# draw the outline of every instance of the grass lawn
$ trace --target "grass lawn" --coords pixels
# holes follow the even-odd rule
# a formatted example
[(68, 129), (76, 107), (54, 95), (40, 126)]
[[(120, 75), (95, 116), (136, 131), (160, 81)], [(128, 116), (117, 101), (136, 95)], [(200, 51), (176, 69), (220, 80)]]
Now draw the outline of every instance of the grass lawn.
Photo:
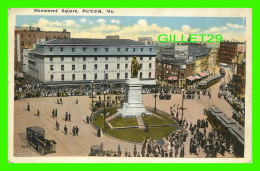
[(110, 123), (113, 127), (121, 127), (134, 126), (138, 126), (138, 122), (137, 122), (136, 118), (124, 118), (120, 116), (117, 116), (117, 117), (111, 120)]
[(142, 129), (137, 128), (119, 129), (105, 129), (104, 131), (108, 134), (116, 138), (117, 138), (129, 141), (138, 142), (144, 142), (142, 141), (146, 138), (158, 139), (163, 137), (175, 131), (175, 127), (150, 127), (149, 130), (149, 132), (146, 132)]
[[(167, 124), (174, 125), (176, 124), (175, 121), (174, 121), (171, 119), (163, 115), (156, 113), (155, 115), (159, 116), (160, 117), (159, 119), (158, 117), (151, 115), (142, 116), (142, 118), (145, 124), (148, 125), (163, 125)], [(162, 118), (161, 120), (160, 118)]]
[[(168, 127), (149, 127), (149, 132), (146, 132), (142, 129), (136, 128), (118, 129), (114, 129), (104, 128), (104, 120), (103, 115), (99, 114), (97, 114), (94, 119), (93, 122), (96, 126), (101, 127), (105, 133), (113, 137), (124, 140), (135, 142), (142, 142), (146, 138), (158, 139), (163, 137), (175, 131), (175, 127), (170, 126)], [(172, 120), (163, 115), (158, 114), (156, 114), (162, 118), (162, 119), (152, 116), (146, 115), (148, 116), (143, 117), (144, 122), (149, 125), (160, 125), (167, 124), (176, 125), (176, 123)], [(109, 122), (113, 125), (113, 127), (136, 126), (138, 125), (136, 118), (127, 118), (117, 117)], [(111, 108), (110, 110), (110, 114), (112, 114), (116, 113), (117, 109), (115, 108)]]

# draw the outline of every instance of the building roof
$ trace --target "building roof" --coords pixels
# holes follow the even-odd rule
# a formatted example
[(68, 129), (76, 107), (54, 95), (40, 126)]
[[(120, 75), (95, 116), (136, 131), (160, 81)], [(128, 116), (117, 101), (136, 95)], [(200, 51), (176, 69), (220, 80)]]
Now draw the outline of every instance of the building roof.
[(191, 56), (195, 57), (200, 56), (206, 55), (208, 54), (210, 49), (200, 44), (189, 44), (188, 51), (188, 55)]
[(194, 62), (191, 60), (184, 58), (172, 58), (158, 57), (157, 60), (159, 62), (170, 64), (179, 65), (193, 64)]
[(99, 39), (81, 38), (83, 39), (77, 38), (71, 38), (67, 39), (55, 39), (41, 43), (38, 44), (41, 45), (145, 45), (144, 43), (128, 39)]

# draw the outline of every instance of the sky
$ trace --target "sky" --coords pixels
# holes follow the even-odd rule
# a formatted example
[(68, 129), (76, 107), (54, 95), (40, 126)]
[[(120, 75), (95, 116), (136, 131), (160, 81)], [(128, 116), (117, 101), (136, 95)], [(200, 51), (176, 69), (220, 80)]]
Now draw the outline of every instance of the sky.
[(43, 31), (61, 31), (66, 28), (71, 34), (71, 38), (104, 38), (108, 35), (119, 35), (123, 39), (129, 39), (138, 40), (138, 37), (153, 37), (153, 41), (157, 41), (159, 34), (166, 34), (186, 35), (191, 34), (221, 34), (224, 40), (229, 40), (234, 39), (240, 41), (245, 41), (246, 18), (240, 17), (156, 17), (134, 16), (115, 16), (111, 17), (105, 16), (48, 16), (18, 15), (16, 19), (16, 26), (26, 26), (39, 27)]

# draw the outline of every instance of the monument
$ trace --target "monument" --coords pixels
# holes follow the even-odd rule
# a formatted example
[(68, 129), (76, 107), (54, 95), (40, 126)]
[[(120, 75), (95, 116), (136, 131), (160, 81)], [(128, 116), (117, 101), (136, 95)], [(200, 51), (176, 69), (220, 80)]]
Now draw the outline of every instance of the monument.
[[(144, 84), (138, 77), (138, 72), (140, 69), (140, 65), (137, 60), (136, 57), (133, 57), (131, 64), (131, 78), (127, 81), (126, 82), (127, 85), (125, 103), (124, 101), (123, 108), (117, 110), (123, 117), (135, 117), (139, 115), (140, 116), (144, 113), (148, 114), (151, 112), (146, 111), (145, 107), (144, 107), (142, 99), (142, 87)], [(155, 85), (155, 80), (154, 83)]]

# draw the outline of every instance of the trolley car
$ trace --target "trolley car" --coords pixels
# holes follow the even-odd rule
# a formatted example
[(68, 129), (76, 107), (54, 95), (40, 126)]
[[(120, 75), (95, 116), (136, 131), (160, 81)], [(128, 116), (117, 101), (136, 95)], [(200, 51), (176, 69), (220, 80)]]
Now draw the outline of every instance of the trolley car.
[(228, 117), (220, 110), (214, 105), (213, 105), (206, 111), (206, 115), (207, 115), (209, 121), (215, 130), (216, 129), (221, 134), (225, 137), (226, 141), (226, 146), (227, 148), (231, 145), (235, 146), (234, 147), (234, 154), (238, 157), (244, 157), (244, 128), (240, 126), (234, 121)]
[(210, 87), (216, 83), (220, 81), (222, 76), (220, 75), (215, 75), (215, 76), (208, 78), (205, 80), (199, 83), (198, 86), (199, 89), (206, 89)]

